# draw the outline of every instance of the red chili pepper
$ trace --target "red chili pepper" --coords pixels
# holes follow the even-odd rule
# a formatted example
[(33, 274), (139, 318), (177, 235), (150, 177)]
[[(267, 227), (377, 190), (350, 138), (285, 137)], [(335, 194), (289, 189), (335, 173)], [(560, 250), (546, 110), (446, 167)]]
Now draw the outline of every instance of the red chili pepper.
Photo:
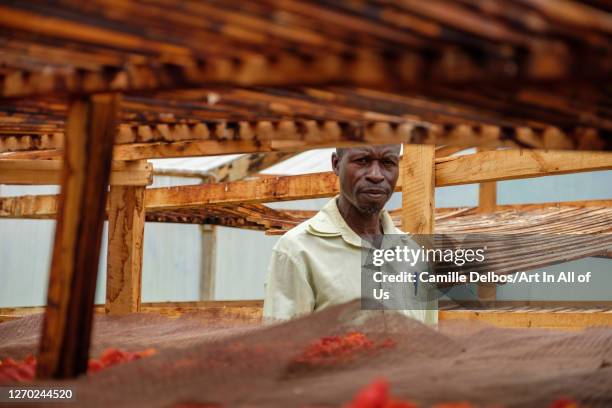
[(344, 408), (386, 408), (389, 402), (389, 385), (387, 381), (383, 379), (377, 379), (358, 392), (354, 399)]
[[(35, 378), (36, 364), (36, 358), (30, 354), (22, 361), (16, 361), (11, 358), (6, 358), (0, 361), (0, 383), (13, 382), (27, 382), (31, 381)], [(105, 368), (110, 366), (135, 360), (153, 355), (156, 349), (148, 349), (137, 352), (127, 352), (113, 348), (109, 348), (102, 353), (99, 360), (91, 359), (88, 362), (88, 372), (93, 373), (97, 372)]]
[(549, 408), (579, 408), (579, 407), (578, 403), (574, 400), (569, 398), (561, 398), (554, 401), (550, 404)]
[(377, 344), (362, 333), (356, 332), (351, 332), (344, 335), (336, 336), (326, 336), (309, 345), (302, 354), (295, 358), (288, 367), (290, 371), (302, 367), (313, 367), (330, 366), (345, 361), (349, 360), (359, 354), (376, 350), (383, 348), (390, 348), (396, 345), (395, 341), (391, 339), (386, 339)]
[(358, 392), (353, 401), (343, 408), (417, 408), (416, 404), (406, 401), (393, 399), (390, 394), (388, 382), (384, 379), (377, 379)]

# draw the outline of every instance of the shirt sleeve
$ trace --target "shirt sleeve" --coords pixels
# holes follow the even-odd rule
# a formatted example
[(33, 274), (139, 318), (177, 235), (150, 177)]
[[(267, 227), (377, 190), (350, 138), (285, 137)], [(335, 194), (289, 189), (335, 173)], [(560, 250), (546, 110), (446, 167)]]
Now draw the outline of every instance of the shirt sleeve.
[(292, 318), (302, 314), (310, 313), (314, 310), (315, 298), (313, 290), (309, 282), (308, 275), (304, 263), (296, 262), (289, 254), (277, 250), (273, 250), (269, 265), (265, 287), (264, 309), (263, 312), (264, 318), (277, 319), (283, 320)]

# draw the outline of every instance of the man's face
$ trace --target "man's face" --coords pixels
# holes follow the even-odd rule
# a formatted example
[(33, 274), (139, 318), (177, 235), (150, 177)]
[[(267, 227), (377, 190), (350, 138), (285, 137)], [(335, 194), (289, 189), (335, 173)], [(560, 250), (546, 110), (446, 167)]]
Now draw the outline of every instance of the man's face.
[(384, 146), (373, 146), (345, 149), (341, 155), (334, 152), (332, 156), (332, 166), (335, 173), (339, 178), (341, 193), (349, 202), (361, 212), (367, 214), (374, 214), (379, 212), (390, 198), (394, 190), (399, 174), (399, 163), (400, 145), (386, 145)]

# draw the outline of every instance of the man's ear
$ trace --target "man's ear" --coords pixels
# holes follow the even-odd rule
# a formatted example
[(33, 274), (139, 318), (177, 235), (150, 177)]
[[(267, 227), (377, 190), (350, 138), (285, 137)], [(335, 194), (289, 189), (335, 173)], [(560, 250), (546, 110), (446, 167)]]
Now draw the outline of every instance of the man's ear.
[(336, 152), (333, 152), (331, 156), (331, 160), (332, 168), (334, 172), (338, 177), (339, 175), (339, 163), (341, 158), (340, 158)]

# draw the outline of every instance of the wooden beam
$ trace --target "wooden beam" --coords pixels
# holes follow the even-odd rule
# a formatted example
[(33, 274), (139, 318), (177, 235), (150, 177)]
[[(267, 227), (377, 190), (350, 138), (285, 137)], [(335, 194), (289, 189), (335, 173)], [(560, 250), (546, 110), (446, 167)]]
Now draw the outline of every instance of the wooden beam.
[(273, 152), (269, 153), (256, 153), (247, 155), (243, 155), (235, 159), (230, 162), (209, 170), (208, 172), (214, 176), (215, 181), (220, 182), (228, 182), (240, 180), (253, 175), (278, 163), (293, 157), (296, 154), (284, 152)]
[[(478, 213), (489, 213), (494, 211), (497, 204), (497, 185), (495, 181), (491, 182), (484, 182), (479, 184), (479, 194)], [(484, 152), (490, 150), (482, 147), (480, 147), (476, 150), (479, 152)]]
[(497, 198), (497, 184), (494, 180), (490, 182), (484, 182), (479, 184), (479, 194), (478, 213), (489, 213), (495, 211)]
[[(436, 159), (436, 187), (458, 184), (465, 184), (516, 178), (535, 177), (573, 172), (602, 170), (612, 168), (612, 153), (594, 152), (559, 152), (512, 150), (488, 152), (465, 156)], [(212, 204), (259, 203), (328, 197), (339, 193), (337, 178), (332, 172), (319, 173), (295, 176), (278, 176), (226, 183), (147, 189), (146, 196), (146, 208), (150, 211), (186, 207), (194, 207)], [(54, 196), (0, 197), (0, 217), (21, 218), (49, 218), (56, 214)], [(401, 176), (395, 191), (401, 191)], [(535, 206), (557, 205), (557, 203), (543, 203)], [(520, 206), (534, 207), (534, 204), (525, 204)], [(496, 206), (497, 210), (508, 206)]]
[[(217, 123), (200, 123), (192, 126), (176, 125), (162, 127), (140, 126), (136, 128), (123, 128), (119, 130), (124, 144), (117, 145), (114, 154), (114, 160), (132, 160), (148, 158), (204, 156), (239, 153), (294, 152), (321, 147), (410, 142), (427, 139), (427, 143), (434, 143), (437, 134), (411, 120), (404, 123), (370, 122), (351, 123), (339, 121), (285, 120), (274, 122), (270, 121)], [(132, 143), (140, 138), (143, 132), (147, 137), (146, 143)], [(180, 126), (180, 130), (174, 129)]]
[(270, 152), (272, 149), (269, 142), (261, 142), (249, 140), (240, 140), (236, 141), (220, 142), (212, 140), (196, 141), (164, 142), (129, 144), (117, 145), (113, 156), (115, 160), (137, 160), (149, 158), (164, 158), (185, 157), (208, 156), (222, 155), (240, 153)]
[[(62, 170), (63, 164), (61, 160), (0, 160), (0, 184), (39, 185), (44, 185), (59, 184), (62, 179)], [(110, 185), (125, 186), (129, 185), (138, 186), (143, 186), (152, 184), (152, 166), (145, 161), (135, 162), (120, 162), (114, 161), (112, 165), (110, 180)]]
[(444, 321), (453, 320), (476, 321), (484, 322), (498, 327), (517, 328), (538, 328), (572, 330), (580, 330), (592, 327), (602, 326), (607, 327), (612, 326), (612, 314), (609, 310), (602, 312), (576, 311), (563, 311), (559, 312), (551, 311), (513, 311), (505, 310), (439, 310), (439, 320)]
[(113, 315), (119, 315), (140, 311), (145, 215), (145, 186), (112, 186), (109, 193), (107, 270), (106, 291), (106, 312)]
[(58, 195), (25, 195), (27, 196), (7, 197), (0, 197), (0, 218), (20, 218), (51, 219), (55, 218), (58, 212)]
[(403, 156), (401, 161), (402, 205), (402, 231), (413, 234), (433, 234), (434, 230), (435, 195), (435, 146), (423, 145), (404, 145)]
[(36, 375), (40, 378), (70, 378), (78, 376), (87, 370), (92, 324), (93, 310), (106, 199), (111, 169), (111, 161), (115, 124), (120, 97), (112, 94), (101, 94), (74, 100), (70, 106), (67, 122), (67, 141), (63, 172), (62, 188), (59, 203), (52, 262), (49, 280), (47, 305), (45, 310)]
[[(604, 326), (612, 326), (612, 317), (609, 301), (598, 302), (594, 301), (577, 302), (563, 301), (528, 302), (496, 301), (495, 306), (485, 309), (466, 310), (462, 309), (439, 310), (439, 321), (459, 320), (482, 321), (500, 327), (525, 328), (551, 328), (567, 330), (579, 330), (591, 327)], [(263, 300), (249, 300), (245, 301), (217, 301), (142, 303), (142, 313), (158, 314), (172, 318), (177, 318), (186, 313), (198, 312), (203, 313), (208, 312), (216, 316), (240, 317), (249, 320), (258, 321), (262, 317)], [(0, 322), (18, 319), (27, 316), (43, 312), (44, 308), (36, 307), (27, 307), (23, 308), (0, 308)], [(95, 306), (95, 313), (104, 313), (104, 306)], [(511, 310), (516, 306), (521, 310)], [(445, 306), (440, 302), (441, 309)], [(531, 310), (524, 310), (527, 306)]]
[[(436, 171), (435, 156), (435, 145), (422, 145), (404, 144), (400, 168), (401, 176), (402, 200), (401, 221), (402, 231), (412, 234), (427, 235), (434, 234), (435, 220), (435, 175)], [(438, 300), (428, 297), (427, 304), (423, 306), (427, 321), (438, 323)], [(426, 237), (425, 241), (431, 242), (431, 237)], [(425, 242), (424, 245), (431, 245)]]
[(8, 152), (0, 153), (0, 160), (58, 160), (62, 158), (63, 154), (63, 149), (46, 149), (44, 150), (29, 150)]
[[(547, 29), (534, 35), (533, 28), (520, 24), (504, 24), (501, 16), (491, 10), (503, 9), (504, 2), (496, 1), (485, 12), (475, 7), (469, 10), (449, 3), (442, 9), (416, 3), (374, 13), (365, 5), (333, 7), (323, 3), (282, 2), (266, 8), (255, 6), (251, 14), (244, 7), (228, 16), (227, 11), (207, 4), (194, 4), (168, 14), (162, 5), (151, 4), (145, 11), (130, 3), (121, 6), (121, 12), (108, 16), (98, 15), (94, 26), (85, 6), (57, 6), (52, 14), (42, 5), (23, 6), (18, 4), (0, 7), (0, 20), (11, 46), (3, 57), (16, 65), (39, 68), (25, 71), (9, 70), (0, 83), (0, 96), (19, 97), (41, 94), (57, 94), (141, 90), (215, 84), (241, 86), (353, 85), (360, 87), (431, 87), (440, 83), (491, 83), (499, 88), (523, 85), (531, 81), (581, 83), (588, 79), (605, 81), (610, 72), (606, 57), (607, 14), (606, 10), (566, 1), (560, 11), (551, 12), (551, 6), (529, 5), (532, 12), (542, 17), (541, 26)], [(274, 21), (256, 16), (274, 11), (282, 15), (303, 16), (299, 21)], [(508, 20), (525, 10), (517, 5), (508, 10)], [(521, 53), (499, 53), (501, 47), (520, 47)], [(155, 19), (155, 38), (144, 28)], [(25, 44), (21, 54), (12, 50), (20, 42)], [(593, 62), (586, 67), (579, 64), (580, 59)], [(436, 50), (435, 59), (425, 51)], [(565, 33), (560, 38), (548, 33)], [(48, 69), (41, 69), (49, 59)]]
[(148, 189), (146, 193), (147, 209), (158, 210), (174, 208), (203, 206), (211, 204), (256, 203), (328, 197), (339, 193), (339, 187), (336, 175), (332, 172), (325, 172), (305, 175), (274, 177), (261, 179), (238, 181), (230, 183), (218, 183), (164, 188)]
[(460, 152), (469, 148), (470, 147), (460, 146), (437, 146), (436, 149), (436, 158), (448, 157), (456, 153)]
[(271, 152), (269, 153), (262, 153), (244, 154), (228, 162), (204, 171), (196, 170), (170, 169), (155, 169), (153, 174), (160, 176), (183, 177), (191, 177), (204, 179), (208, 182), (227, 182), (240, 180), (250, 176), (257, 175), (260, 171), (289, 158), (295, 155), (291, 153), (279, 152)]
[[(465, 156), (445, 158), (435, 165), (436, 187), (451, 185), (476, 183), (488, 181), (542, 176), (574, 172), (612, 169), (612, 153), (600, 152), (558, 152), (519, 150), (501, 150), (474, 154)], [(148, 209), (155, 210), (201, 206), (211, 204), (256, 203), (318, 198), (333, 196), (339, 192), (337, 177), (331, 172), (294, 176), (287, 176), (227, 183), (148, 189), (146, 199)], [(397, 191), (404, 182), (399, 180)]]
[[(191, 125), (182, 124), (132, 125), (120, 126), (117, 132), (118, 144), (114, 147), (113, 160), (136, 160), (149, 158), (184, 157), (243, 153), (294, 152), (323, 147), (351, 146), (367, 144), (406, 143), (446, 145), (440, 149), (440, 156), (447, 152), (453, 152), (476, 146), (499, 147), (527, 147), (541, 149), (559, 146), (545, 136), (550, 133), (530, 128), (502, 128), (495, 126), (449, 125), (437, 125), (407, 120), (403, 122), (360, 122), (297, 120), (257, 121), (253, 123), (241, 121), (215, 123), (201, 122)], [(45, 156), (50, 159), (60, 152), (64, 138), (61, 132), (52, 146), (34, 141), (31, 135), (0, 136), (0, 152), (14, 152), (0, 154), (0, 159), (29, 158), (36, 152), (50, 152)], [(567, 139), (577, 141), (560, 146), (569, 150), (610, 150), (605, 144), (588, 141), (593, 139), (580, 135), (567, 135)], [(598, 134), (594, 128), (589, 134)]]
[[(7, 197), (0, 197), (0, 218), (48, 219), (54, 219), (57, 213), (57, 201), (58, 197), (55, 195), (31, 195), (27, 196)], [(577, 201), (571, 201), (521, 204), (501, 205), (496, 206), (496, 211), (514, 210), (521, 211), (526, 211), (556, 207), (612, 207), (612, 200), (581, 200)], [(453, 213), (462, 210), (462, 214), (469, 215), (475, 213), (476, 208), (464, 207), (462, 208), (440, 208), (436, 209), (436, 213), (441, 214)], [(300, 217), (312, 217), (317, 211), (293, 210), (283, 210), (283, 212)], [(401, 213), (401, 208), (396, 210), (391, 211), (392, 215)]]
[(488, 151), (469, 155), (448, 157), (436, 164), (436, 186), (446, 186), (535, 177), (581, 172), (612, 169), (612, 152), (587, 152), (547, 151), (520, 149), (509, 149), (507, 150)]
[[(497, 184), (494, 180), (489, 182), (484, 182), (479, 184), (479, 200), (477, 209), (477, 213), (491, 213), (495, 211), (497, 204)], [(479, 300), (492, 300), (496, 299), (497, 289), (497, 285), (493, 283), (479, 283), (477, 286), (477, 296)], [(479, 147), (476, 151), (481, 152), (487, 151), (486, 148)]]

